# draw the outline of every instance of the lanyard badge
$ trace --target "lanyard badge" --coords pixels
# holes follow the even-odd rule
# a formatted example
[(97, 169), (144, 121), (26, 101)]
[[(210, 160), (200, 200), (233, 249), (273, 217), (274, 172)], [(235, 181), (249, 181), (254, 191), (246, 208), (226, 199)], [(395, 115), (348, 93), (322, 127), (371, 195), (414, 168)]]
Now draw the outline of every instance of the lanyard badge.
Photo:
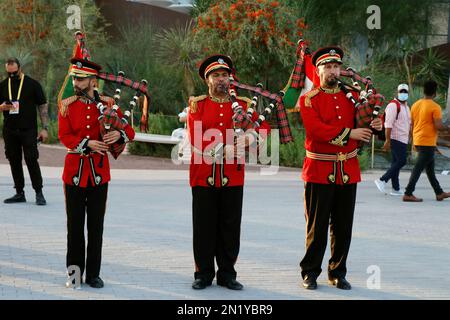
[(18, 91), (16, 100), (13, 101), (12, 95), (11, 84), (11, 78), (8, 79), (8, 87), (9, 99), (12, 103), (12, 107), (9, 111), (9, 114), (19, 114), (20, 105), (19, 102), (23, 85), (24, 79), (24, 75), (22, 74), (20, 83)]

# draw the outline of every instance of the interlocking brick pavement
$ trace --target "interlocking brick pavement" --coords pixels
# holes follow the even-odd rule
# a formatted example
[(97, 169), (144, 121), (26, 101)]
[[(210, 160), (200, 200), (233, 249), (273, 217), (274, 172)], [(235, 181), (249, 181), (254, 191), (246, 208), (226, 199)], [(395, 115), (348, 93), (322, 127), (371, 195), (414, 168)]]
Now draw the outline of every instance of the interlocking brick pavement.
[[(84, 285), (78, 290), (64, 288), (65, 276), (66, 223), (61, 178), (62, 167), (42, 167), (48, 206), (35, 206), (34, 195), (27, 175), (25, 190), (28, 202), (19, 204), (0, 204), (0, 299), (135, 299), (242, 300), (379, 299), (450, 299), (450, 236), (448, 229), (450, 222), (450, 200), (436, 201), (425, 175), (419, 180), (415, 194), (424, 198), (424, 203), (403, 203), (401, 197), (385, 196), (378, 192), (373, 182), (381, 172), (365, 173), (359, 186), (347, 276), (353, 287), (349, 292), (327, 286), (326, 273), (322, 273), (318, 280), (319, 288), (315, 291), (306, 291), (300, 285), (299, 262), (304, 253), (305, 220), (303, 214), (303, 188), (299, 170), (284, 170), (275, 175), (262, 176), (257, 167), (247, 173), (245, 189), (240, 256), (236, 266), (239, 280), (246, 286), (240, 293), (214, 285), (202, 291), (191, 290), (194, 267), (192, 249), (191, 198), (187, 170), (113, 169), (105, 221), (103, 256), (101, 275), (105, 282), (104, 289), (94, 289)], [(9, 166), (3, 162), (0, 166), (0, 200), (10, 196), (13, 192)], [(373, 270), (380, 272), (379, 289), (370, 289)], [(444, 190), (450, 191), (450, 176), (437, 175)], [(402, 188), (406, 185), (410, 172), (402, 172), (400, 177)], [(329, 255), (328, 248), (322, 265), (325, 271)]]

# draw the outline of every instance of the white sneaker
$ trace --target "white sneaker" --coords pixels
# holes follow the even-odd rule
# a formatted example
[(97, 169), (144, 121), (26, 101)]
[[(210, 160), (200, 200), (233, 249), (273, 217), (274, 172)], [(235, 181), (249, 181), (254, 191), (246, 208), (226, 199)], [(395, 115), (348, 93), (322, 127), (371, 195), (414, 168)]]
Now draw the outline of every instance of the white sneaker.
[(375, 180), (374, 182), (376, 185), (378, 189), (381, 193), (387, 194), (385, 190), (386, 182), (383, 181), (379, 179)]
[(405, 194), (399, 190), (398, 191), (393, 189), (390, 193), (390, 195), (395, 196), (402, 196)]

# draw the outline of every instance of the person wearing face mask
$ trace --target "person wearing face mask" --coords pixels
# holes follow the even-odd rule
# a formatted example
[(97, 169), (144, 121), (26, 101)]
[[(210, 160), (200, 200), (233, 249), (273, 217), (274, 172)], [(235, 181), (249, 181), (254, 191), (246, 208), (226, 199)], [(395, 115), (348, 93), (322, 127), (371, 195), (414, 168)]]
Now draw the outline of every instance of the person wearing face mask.
[(416, 184), (423, 170), (426, 170), (427, 177), (431, 185), (436, 196), (436, 200), (440, 201), (450, 197), (450, 192), (444, 192), (437, 179), (435, 173), (435, 156), (437, 139), (439, 130), (448, 131), (449, 127), (445, 126), (442, 121), (442, 114), (441, 107), (434, 100), (437, 90), (437, 83), (432, 80), (424, 82), (424, 98), (420, 99), (413, 104), (411, 108), (411, 112), (412, 134), (413, 138), (412, 142), (418, 153), (417, 159), (404, 194), (403, 201), (408, 202), (421, 202), (424, 200), (413, 195)]
[[(190, 185), (192, 189), (193, 244), (195, 266), (194, 281), (191, 288), (198, 290), (204, 289), (212, 284), (213, 279), (217, 276), (217, 284), (232, 290), (243, 290), (243, 285), (236, 280), (237, 274), (234, 266), (239, 254), (244, 180), (244, 165), (241, 151), (247, 146), (253, 145), (262, 140), (264, 130), (266, 135), (270, 130), (270, 126), (264, 121), (257, 130), (250, 129), (234, 141), (233, 132), (233, 111), (229, 93), (229, 79), (233, 69), (233, 63), (230, 57), (223, 55), (215, 55), (204, 59), (199, 68), (199, 74), (201, 78), (208, 86), (208, 95), (190, 98), (187, 124), (192, 153), (190, 167)], [(247, 98), (237, 97), (236, 101), (245, 111), (252, 101)], [(257, 120), (258, 116), (255, 111), (252, 116), (252, 121)], [(216, 275), (214, 259), (216, 260), (218, 268)]]
[[(4, 200), (4, 203), (13, 203), (26, 202), (24, 190), (24, 176), (22, 164), (22, 152), (29, 172), (33, 188), (36, 194), (36, 205), (43, 205), (47, 204), (42, 191), (43, 185), (43, 181), (38, 160), (39, 155), (37, 143), (48, 139), (48, 125), (49, 121), (48, 112), (48, 105), (42, 87), (38, 82), (22, 72), (20, 61), (16, 58), (8, 58), (6, 62), (5, 66), (8, 77), (0, 83), (0, 110), (3, 111), (4, 120), (3, 129), (3, 136), (5, 144), (5, 155), (9, 161), (16, 191), (16, 195)], [(39, 113), (42, 127), (38, 134), (37, 115), (37, 110)]]
[(407, 154), (407, 149), (410, 133), (411, 115), (407, 102), (409, 89), (407, 84), (399, 84), (397, 92), (397, 97), (392, 100), (386, 107), (385, 112), (385, 135), (386, 139), (382, 149), (385, 151), (391, 150), (392, 158), (390, 167), (379, 179), (375, 180), (375, 183), (380, 192), (386, 193), (385, 186), (390, 179), (393, 187), (389, 195), (402, 196), (403, 192), (400, 191), (399, 176), (401, 168), (406, 164)]
[[(316, 73), (320, 80), (320, 86), (308, 92), (299, 99), (300, 111), (306, 133), (305, 142), (306, 156), (303, 164), (302, 177), (304, 181), (304, 201), (306, 224), (306, 252), (300, 263), (302, 284), (305, 289), (312, 290), (317, 289), (317, 278), (320, 274), (322, 262), (327, 245), (328, 228), (330, 230), (331, 256), (328, 265), (328, 283), (333, 286), (345, 290), (351, 289), (351, 284), (345, 279), (347, 271), (346, 262), (349, 251), (352, 233), (353, 218), (356, 200), (357, 183), (361, 181), (360, 167), (357, 156), (358, 141), (369, 142), (373, 131), (369, 128), (355, 128), (356, 109), (339, 85), (338, 81), (343, 54), (343, 50), (338, 47), (326, 47), (317, 50), (312, 57), (312, 62), (316, 69)], [(370, 127), (378, 131), (382, 130), (382, 122), (378, 117), (370, 122)], [(356, 99), (356, 93), (352, 93)]]

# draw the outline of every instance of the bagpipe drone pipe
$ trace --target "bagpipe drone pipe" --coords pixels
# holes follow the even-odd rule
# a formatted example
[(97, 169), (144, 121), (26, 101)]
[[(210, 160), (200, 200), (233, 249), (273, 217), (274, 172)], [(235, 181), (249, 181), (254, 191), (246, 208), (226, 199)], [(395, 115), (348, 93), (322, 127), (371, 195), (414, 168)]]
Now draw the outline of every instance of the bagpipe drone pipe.
[[(121, 78), (125, 80), (123, 71), (119, 71), (117, 78), (118, 79), (114, 94), (112, 99), (107, 96), (100, 96), (99, 92), (97, 88), (94, 89), (94, 95), (93, 99), (95, 102), (100, 114), (98, 118), (100, 125), (100, 133), (102, 137), (111, 130), (116, 130), (120, 132), (123, 139), (110, 145), (109, 151), (115, 159), (122, 153), (125, 147), (125, 143), (128, 142), (125, 132), (125, 127), (130, 125), (130, 116), (132, 115), (132, 111), (136, 109), (139, 103), (139, 100), (143, 92), (142, 90), (147, 88), (147, 82), (144, 78), (138, 85), (135, 85), (136, 91), (127, 108), (119, 108), (122, 92), (122, 83)], [(147, 99), (145, 94), (144, 101)], [(99, 165), (102, 166), (102, 160)]]

